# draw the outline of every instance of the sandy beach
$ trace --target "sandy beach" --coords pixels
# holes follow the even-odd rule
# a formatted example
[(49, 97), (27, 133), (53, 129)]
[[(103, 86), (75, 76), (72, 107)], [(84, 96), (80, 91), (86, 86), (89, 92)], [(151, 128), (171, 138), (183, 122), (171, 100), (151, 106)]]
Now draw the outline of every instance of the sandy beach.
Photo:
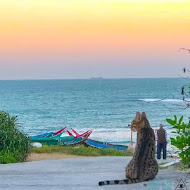
[(28, 157), (26, 161), (28, 162), (33, 161), (49, 160), (57, 160), (62, 159), (77, 158), (83, 158), (84, 156), (68, 155), (69, 154), (59, 153), (39, 153), (41, 154), (37, 153), (31, 153)]

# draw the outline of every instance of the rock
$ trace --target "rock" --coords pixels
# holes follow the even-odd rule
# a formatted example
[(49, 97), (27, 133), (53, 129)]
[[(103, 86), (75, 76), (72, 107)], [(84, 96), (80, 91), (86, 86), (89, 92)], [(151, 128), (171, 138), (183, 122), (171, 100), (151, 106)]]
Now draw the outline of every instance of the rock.
[(32, 146), (37, 148), (41, 148), (42, 146), (42, 144), (37, 142), (33, 142), (35, 143), (31, 143)]

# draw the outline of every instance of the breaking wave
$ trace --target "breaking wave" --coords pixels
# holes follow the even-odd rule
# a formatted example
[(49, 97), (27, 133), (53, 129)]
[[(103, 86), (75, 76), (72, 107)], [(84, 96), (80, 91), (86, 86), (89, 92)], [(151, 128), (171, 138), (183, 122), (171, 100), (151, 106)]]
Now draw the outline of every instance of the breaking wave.
[[(151, 102), (183, 102), (183, 100), (181, 99), (139, 99), (140, 101)], [(186, 99), (186, 101), (190, 101), (190, 99)]]

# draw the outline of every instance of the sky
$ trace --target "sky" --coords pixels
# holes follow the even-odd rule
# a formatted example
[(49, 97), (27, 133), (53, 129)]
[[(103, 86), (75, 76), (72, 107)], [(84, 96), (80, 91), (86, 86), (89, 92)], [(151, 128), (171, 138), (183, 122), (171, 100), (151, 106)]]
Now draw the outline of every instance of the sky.
[(100, 77), (109, 78), (131, 78), (164, 77), (175, 77), (179, 75), (184, 66), (190, 67), (190, 54), (186, 51), (177, 51), (181, 48), (190, 48), (190, 0), (0, 0), (0, 79), (59, 79), (82, 78)]

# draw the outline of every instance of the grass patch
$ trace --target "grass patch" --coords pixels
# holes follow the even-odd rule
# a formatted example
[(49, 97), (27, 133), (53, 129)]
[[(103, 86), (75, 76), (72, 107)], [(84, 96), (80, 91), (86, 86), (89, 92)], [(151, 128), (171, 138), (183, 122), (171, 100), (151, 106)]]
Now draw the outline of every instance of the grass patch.
[(175, 170), (184, 171), (190, 170), (190, 165), (186, 164), (184, 164), (180, 162), (180, 163), (175, 166), (174, 167)]
[(70, 155), (87, 156), (132, 156), (133, 154), (133, 152), (131, 151), (120, 151), (113, 149), (98, 149), (90, 147), (84, 146), (85, 145), (71, 146), (50, 146), (44, 145), (43, 147), (39, 148), (32, 148), (32, 152), (35, 153), (62, 153)]

